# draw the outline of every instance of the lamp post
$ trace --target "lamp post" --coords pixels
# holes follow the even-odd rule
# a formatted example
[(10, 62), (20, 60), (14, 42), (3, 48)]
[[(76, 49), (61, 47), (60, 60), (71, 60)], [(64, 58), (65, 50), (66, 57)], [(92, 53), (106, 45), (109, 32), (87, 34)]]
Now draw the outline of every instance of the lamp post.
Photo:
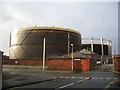
[(72, 72), (74, 70), (74, 66), (73, 55), (73, 44), (71, 44), (72, 50)]
[(44, 37), (43, 46), (43, 72), (45, 69), (45, 39)]

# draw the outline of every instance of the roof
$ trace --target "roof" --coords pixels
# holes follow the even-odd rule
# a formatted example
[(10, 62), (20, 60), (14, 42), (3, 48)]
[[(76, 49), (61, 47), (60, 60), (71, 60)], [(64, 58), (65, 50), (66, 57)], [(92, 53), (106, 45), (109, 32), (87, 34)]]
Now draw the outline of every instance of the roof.
[(20, 30), (26, 30), (39, 29), (47, 29), (60, 30), (71, 32), (73, 32), (79, 34), (81, 33), (79, 32), (68, 28), (64, 28), (54, 27), (29, 27), (27, 28), (20, 28)]

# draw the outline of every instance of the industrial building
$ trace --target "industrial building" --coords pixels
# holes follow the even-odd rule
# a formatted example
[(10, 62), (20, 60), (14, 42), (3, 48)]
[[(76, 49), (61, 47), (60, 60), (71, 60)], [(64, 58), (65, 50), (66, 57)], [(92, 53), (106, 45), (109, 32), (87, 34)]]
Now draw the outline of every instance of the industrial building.
[[(64, 28), (52, 27), (32, 27), (28, 28), (20, 28), (16, 33), (16, 31), (11, 34), (10, 41), (10, 46), (9, 55), (10, 59), (32, 59), (33, 60), (37, 59), (42, 60), (43, 56), (43, 44), (45, 43), (45, 49), (46, 59), (56, 56), (60, 56), (66, 54), (70, 55), (69, 54), (71, 51), (71, 44), (74, 45), (74, 52), (82, 50), (81, 49), (81, 34), (78, 32), (74, 30)], [(45, 39), (45, 42), (44, 41)]]
[[(86, 43), (82, 43), (82, 49), (84, 49), (84, 48), (93, 52), (99, 55), (106, 55), (111, 56), (112, 54), (112, 42), (109, 40), (101, 38), (82, 38), (82, 42), (88, 42)], [(96, 44), (96, 42), (97, 42), (97, 43)]]
[[(82, 38), (81, 40), (81, 36), (80, 32), (70, 29), (66, 28), (52, 27), (30, 27), (26, 28), (21, 28), (18, 30), (11, 33), (10, 37), (9, 60), (3, 60), (4, 65), (5, 64), (18, 65), (39, 65), (43, 66), (43, 71), (45, 66), (48, 66), (48, 69), (57, 69), (76, 70), (87, 71), (91, 70), (95, 65), (96, 67), (96, 62), (99, 61), (100, 61), (102, 65), (107, 59), (109, 55), (109, 58), (112, 54), (112, 42), (109, 40), (108, 40), (101, 38)], [(86, 41), (87, 41), (87, 43), (83, 42)], [(97, 41), (98, 43), (95, 42)], [(87, 50), (87, 54), (86, 52)]]

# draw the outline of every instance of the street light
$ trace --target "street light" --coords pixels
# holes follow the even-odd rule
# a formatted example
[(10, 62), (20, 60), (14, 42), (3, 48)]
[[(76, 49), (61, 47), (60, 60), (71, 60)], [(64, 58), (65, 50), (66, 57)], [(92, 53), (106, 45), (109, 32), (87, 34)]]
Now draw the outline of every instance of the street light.
[(43, 46), (43, 72), (45, 69), (45, 42), (46, 42), (44, 37)]
[(73, 56), (73, 44), (71, 44), (72, 50), (72, 72), (74, 68), (73, 69), (74, 65)]

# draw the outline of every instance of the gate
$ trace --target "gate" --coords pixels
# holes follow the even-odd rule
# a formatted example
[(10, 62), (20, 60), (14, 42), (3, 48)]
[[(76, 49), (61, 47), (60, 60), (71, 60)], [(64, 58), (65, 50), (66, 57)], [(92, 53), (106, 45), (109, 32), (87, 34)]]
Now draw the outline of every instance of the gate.
[(101, 61), (96, 61), (96, 64), (93, 66), (91, 66), (91, 71), (97, 71), (108, 72), (112, 72), (114, 69), (113, 58), (112, 57), (108, 57), (102, 56), (100, 60)]

